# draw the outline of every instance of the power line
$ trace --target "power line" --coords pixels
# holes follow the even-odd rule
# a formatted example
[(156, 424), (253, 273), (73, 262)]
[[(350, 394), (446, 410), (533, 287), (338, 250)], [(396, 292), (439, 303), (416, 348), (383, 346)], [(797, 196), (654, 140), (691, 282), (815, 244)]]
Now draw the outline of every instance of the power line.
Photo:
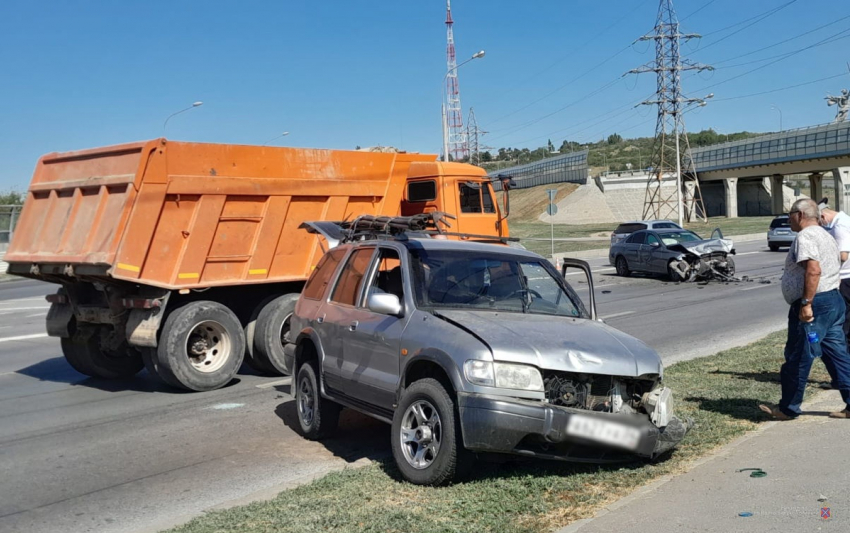
[[(644, 0), (625, 15), (589, 39), (585, 40), (583, 44), (573, 51), (571, 54), (563, 56), (543, 69), (523, 78), (518, 84), (500, 94), (500, 97), (514, 91), (528, 81), (548, 71), (565, 60), (574, 56), (616, 26), (625, 20), (629, 19), (633, 13), (637, 11), (651, 0)], [(524, 107), (490, 121), (491, 125), (526, 108), (548, 97), (564, 88), (597, 68), (602, 64), (598, 64), (578, 77), (563, 85), (554, 91)], [(630, 47), (626, 47), (626, 49), (619, 51), (602, 63), (609, 61)]]
[(690, 13), (683, 18), (679, 20), (680, 23), (684, 21), (708, 7), (716, 1), (717, 0), (710, 0), (705, 4), (701, 7)]
[(698, 89), (697, 92), (701, 92), (706, 90), (732, 81), (753, 73), (781, 61), (815, 47), (837, 40), (835, 37), (842, 34), (847, 33), (850, 29), (847, 29), (832, 35), (822, 40), (787, 54), (775, 60), (722, 81)]
[(716, 65), (721, 64), (755, 54), (786, 43), (815, 32), (830, 26), (847, 19), (850, 18), (850, 14), (843, 17), (805, 32), (797, 35), (772, 44), (746, 53), (722, 60), (712, 62)]
[(801, 83), (780, 88), (754, 93), (736, 96), (721, 98), (715, 98), (712, 102), (716, 102), (741, 99), (753, 97), (788, 90), (795, 88), (842, 77), (847, 75), (847, 72), (842, 73), (822, 78)]
[(780, 6), (768, 10), (752, 17), (713, 31), (703, 34), (703, 37), (716, 34), (746, 23), (752, 21), (752, 23), (716, 41), (711, 42), (707, 45), (701, 48), (702, 50), (738, 33), (744, 29), (748, 28), (781, 10), (796, 2), (798, 0), (790, 0), (790, 1)]
[[(784, 59), (785, 58), (796, 54), (799, 50), (795, 50), (755, 60), (748, 61), (731, 65), (727, 65), (722, 67), (717, 67), (717, 70), (724, 69), (735, 68), (752, 64), (759, 63), (773, 59), (780, 58)], [(850, 34), (841, 36), (841, 34), (850, 33), (850, 28), (836, 34), (835, 34), (828, 40), (820, 42), (810, 47), (805, 47), (808, 49), (832, 43), (850, 37)]]

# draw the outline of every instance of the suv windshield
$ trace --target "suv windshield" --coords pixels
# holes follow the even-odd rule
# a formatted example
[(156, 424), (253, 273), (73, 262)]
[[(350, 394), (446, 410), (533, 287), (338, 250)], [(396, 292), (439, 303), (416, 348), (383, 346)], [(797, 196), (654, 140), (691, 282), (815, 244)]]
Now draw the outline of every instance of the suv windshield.
[(589, 314), (571, 287), (554, 274), (540, 261), (531, 258), (498, 253), (482, 253), (474, 251), (410, 249), (415, 297), (419, 308), (429, 309), (442, 308), (529, 313), (589, 318)]

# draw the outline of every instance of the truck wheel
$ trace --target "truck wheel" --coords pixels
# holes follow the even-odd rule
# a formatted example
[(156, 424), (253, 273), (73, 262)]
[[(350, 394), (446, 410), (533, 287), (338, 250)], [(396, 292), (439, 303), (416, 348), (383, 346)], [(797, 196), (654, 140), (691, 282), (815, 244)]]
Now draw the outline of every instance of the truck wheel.
[(341, 409), (339, 405), (321, 396), (316, 365), (316, 361), (307, 361), (300, 366), (297, 372), (295, 398), (300, 430), (305, 437), (311, 440), (317, 440), (331, 435), (337, 428)]
[(460, 456), (465, 453), (462, 442), (454, 402), (442, 384), (431, 378), (425, 378), (414, 383), (403, 392), (393, 418), (391, 435), (392, 452), (396, 463), (403, 477), (412, 483), (422, 485), (439, 485), (450, 482), (460, 473), (461, 463)]
[(254, 355), (255, 351), (254, 346), (254, 340), (256, 331), (256, 326), (258, 317), (263, 308), (269, 303), (275, 299), (275, 296), (271, 296), (264, 299), (255, 307), (250, 316), (248, 321), (244, 326), (244, 331), (246, 343), (246, 352), (244, 362), (251, 369), (260, 374), (269, 375), (270, 371), (267, 367), (262, 365), (262, 361)]
[(139, 352), (125, 344), (117, 350), (111, 351), (101, 349), (98, 335), (92, 334), (87, 337), (78, 334), (70, 338), (61, 338), (61, 345), (64, 356), (70, 365), (77, 371), (85, 375), (107, 379), (118, 379), (132, 377), (143, 368), (143, 362)]
[(269, 375), (285, 375), (284, 356), (284, 344), (292, 342), (290, 331), (290, 319), (294, 311), (299, 295), (295, 294), (287, 294), (274, 299), (262, 308), (257, 319), (253, 337), (253, 350), (248, 350), (254, 362), (251, 366), (256, 365)]
[(244, 331), (236, 315), (224, 305), (210, 301), (196, 301), (174, 310), (166, 319), (162, 329), (156, 355), (154, 367), (158, 375), (168, 384), (194, 391), (204, 391), (217, 389), (229, 383), (238, 370), (244, 358), (245, 346)]

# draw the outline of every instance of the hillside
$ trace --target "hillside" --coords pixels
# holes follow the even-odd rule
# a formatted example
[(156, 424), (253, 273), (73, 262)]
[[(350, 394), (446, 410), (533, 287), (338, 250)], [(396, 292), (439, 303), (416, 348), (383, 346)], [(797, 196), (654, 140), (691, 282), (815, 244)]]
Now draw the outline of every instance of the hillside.
[[(594, 143), (580, 143), (564, 140), (555, 152), (555, 144), (550, 140), (546, 146), (535, 149), (501, 148), (494, 152), (482, 152), (480, 166), (489, 172), (517, 165), (541, 160), (555, 155), (588, 149), (588, 162), (594, 176), (606, 170), (617, 171), (649, 167), (652, 154), (653, 137), (643, 137), (626, 139), (615, 133)], [(710, 129), (687, 135), (692, 147), (705, 146), (753, 137), (763, 134), (748, 131), (726, 134), (722, 134)]]

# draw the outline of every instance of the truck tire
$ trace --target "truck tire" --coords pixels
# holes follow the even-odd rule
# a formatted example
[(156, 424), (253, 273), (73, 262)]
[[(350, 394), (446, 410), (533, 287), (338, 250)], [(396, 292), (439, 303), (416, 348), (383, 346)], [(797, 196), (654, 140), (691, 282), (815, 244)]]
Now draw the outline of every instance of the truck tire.
[(469, 461), (466, 457), (466, 451), (463, 446), (459, 424), (456, 418), (456, 409), (452, 398), (440, 382), (430, 377), (415, 382), (404, 390), (393, 418), (391, 434), (391, 447), (396, 464), (404, 478), (412, 483), (420, 485), (440, 485), (451, 482), (460, 474), (464, 463), (468, 466)]
[(63, 353), (68, 363), (78, 372), (88, 376), (109, 379), (119, 379), (132, 377), (143, 368), (143, 361), (139, 352), (125, 344), (120, 349), (113, 351), (103, 350), (100, 345), (99, 336), (95, 334), (86, 336), (78, 332), (71, 338), (61, 338), (61, 345)]
[(286, 294), (271, 301), (260, 310), (256, 323), (253, 338), (253, 350), (248, 350), (254, 362), (251, 366), (255, 365), (269, 375), (285, 375), (284, 354), (284, 345), (291, 341), (289, 323), (299, 296), (298, 294)]
[(248, 321), (244, 326), (244, 331), (246, 343), (246, 350), (244, 362), (251, 369), (261, 375), (270, 375), (271, 370), (266, 366), (263, 365), (261, 360), (255, 356), (254, 340), (256, 331), (256, 325), (258, 317), (263, 308), (270, 302), (274, 300), (277, 296), (269, 296), (261, 301), (254, 309), (251, 314)]
[(217, 389), (229, 383), (243, 362), (245, 350), (245, 339), (242, 325), (234, 313), (224, 305), (211, 301), (195, 301), (178, 308), (169, 314), (162, 328), (153, 366), (158, 375), (168, 384), (193, 391), (205, 391)]
[(319, 440), (333, 434), (337, 429), (341, 408), (338, 404), (322, 397), (320, 388), (316, 361), (312, 360), (302, 363), (296, 372), (295, 391), (296, 410), (298, 417), (300, 430), (303, 436), (311, 440)]

